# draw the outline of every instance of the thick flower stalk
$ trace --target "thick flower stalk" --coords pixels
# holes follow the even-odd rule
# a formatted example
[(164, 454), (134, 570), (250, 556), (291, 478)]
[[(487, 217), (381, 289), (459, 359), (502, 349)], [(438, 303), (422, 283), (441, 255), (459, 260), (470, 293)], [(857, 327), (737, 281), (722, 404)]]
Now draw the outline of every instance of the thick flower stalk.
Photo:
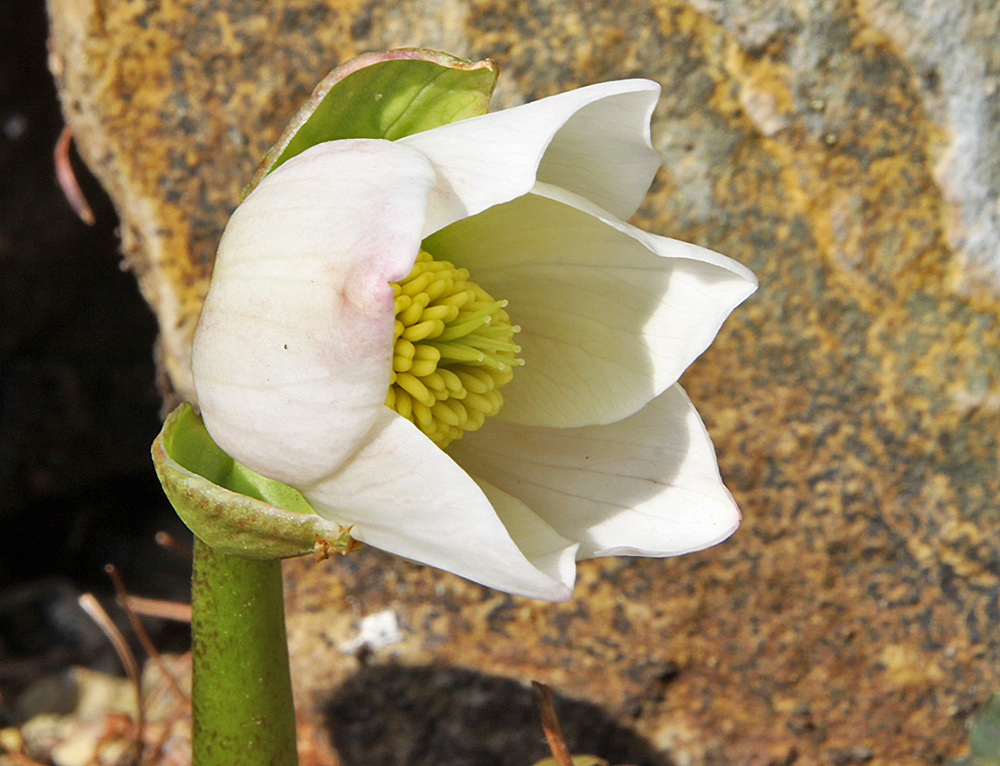
[(757, 287), (752, 273), (729, 258), (696, 246), (648, 234), (624, 222), (640, 205), (660, 161), (650, 142), (649, 122), (660, 88), (647, 80), (627, 80), (590, 86), (511, 109), (447, 124), (396, 140), (346, 139), (316, 144), (272, 170), (236, 210), (224, 234), (195, 341), (193, 371), (201, 412), (212, 438), (241, 465), (298, 489), (322, 517), (347, 527), (359, 541), (508, 592), (555, 601), (570, 597), (578, 559), (611, 555), (670, 556), (704, 548), (725, 539), (737, 526), (740, 512), (722, 483), (708, 433), (676, 380), (711, 342), (727, 315)]

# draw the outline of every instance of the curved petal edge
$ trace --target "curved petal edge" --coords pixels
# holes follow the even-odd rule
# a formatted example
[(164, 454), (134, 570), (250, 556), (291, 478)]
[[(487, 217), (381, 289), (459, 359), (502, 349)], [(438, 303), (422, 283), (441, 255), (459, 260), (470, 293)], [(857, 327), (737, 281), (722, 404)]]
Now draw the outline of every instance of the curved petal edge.
[[(577, 546), (560, 538), (539, 519), (536, 524), (513, 508), (502, 521), (487, 495), (463, 469), (406, 420), (385, 407), (361, 448), (338, 471), (299, 489), (319, 515), (343, 525), (351, 525), (351, 537), (388, 552), (457, 574), (478, 583), (510, 593), (551, 601), (564, 601), (571, 596), (572, 579), (567, 572), (567, 553), (571, 560)], [(546, 533), (532, 540), (526, 556), (514, 537), (542, 531)]]
[(448, 450), (462, 466), (524, 502), (564, 538), (580, 543), (578, 559), (615, 555), (666, 557), (700, 550), (727, 539), (737, 527), (741, 516), (734, 499), (722, 483), (711, 438), (686, 394), (676, 384), (633, 416), (607, 426), (566, 429), (549, 429), (495, 422), (453, 444)]

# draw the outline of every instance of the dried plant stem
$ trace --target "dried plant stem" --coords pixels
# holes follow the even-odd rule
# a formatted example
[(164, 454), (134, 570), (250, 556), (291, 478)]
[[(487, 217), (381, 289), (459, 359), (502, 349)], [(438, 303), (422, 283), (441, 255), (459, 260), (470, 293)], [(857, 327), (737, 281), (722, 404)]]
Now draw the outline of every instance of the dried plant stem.
[(193, 556), (193, 549), (189, 546), (173, 537), (172, 535), (165, 531), (158, 531), (154, 537), (156, 543), (165, 549), (179, 556), (190, 560)]
[(124, 603), (136, 614), (150, 617), (166, 619), (190, 624), (192, 617), (190, 604), (180, 603), (129, 595), (124, 598)]
[(88, 592), (78, 597), (78, 604), (98, 626), (109, 640), (117, 654), (133, 687), (136, 696), (137, 714), (132, 729), (131, 744), (123, 759), (126, 763), (141, 760), (145, 721), (145, 711), (139, 667), (135, 657), (123, 635), (95, 597)]
[(554, 709), (553, 698), (551, 688), (537, 681), (532, 681), (533, 688), (544, 732), (554, 759), (559, 766), (573, 766), (573, 762), (562, 734), (560, 725)]
[(132, 627), (148, 656), (157, 666), (164, 677), (179, 697), (185, 701), (190, 702), (189, 696), (179, 685), (165, 664), (159, 652), (156, 648), (137, 613), (132, 609), (124, 583), (116, 567), (112, 564), (106, 564), (105, 569), (112, 581), (120, 604), (125, 611)]
[(295, 721), (284, 619), (283, 595), (280, 561), (253, 561), (222, 554), (196, 539), (192, 590), (193, 684), (192, 692), (193, 758), (194, 766), (297, 766)]

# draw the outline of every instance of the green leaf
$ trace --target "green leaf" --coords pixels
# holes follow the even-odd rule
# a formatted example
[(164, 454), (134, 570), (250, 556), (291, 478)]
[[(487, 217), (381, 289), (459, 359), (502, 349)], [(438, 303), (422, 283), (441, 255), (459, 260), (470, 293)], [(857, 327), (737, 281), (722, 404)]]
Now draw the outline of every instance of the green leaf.
[(975, 723), (970, 735), (969, 747), (971, 756), (979, 761), (984, 762), (988, 759), (995, 762), (1000, 758), (1000, 692), (995, 692), (983, 705), (977, 712)]
[(426, 49), (401, 49), (380, 53), (367, 54), (346, 63), (329, 74), (317, 87), (264, 158), (243, 193), (244, 199), (270, 171), (309, 148), (325, 141), (354, 138), (380, 138), (392, 140), (485, 113), (498, 76), (496, 64), (490, 60), (471, 62)]
[(257, 560), (274, 560), (313, 552), (348, 551), (356, 544), (350, 537), (349, 530), (318, 516), (302, 495), (292, 487), (257, 474), (233, 460), (214, 443), (200, 418), (189, 403), (184, 403), (169, 415), (151, 450), (156, 471), (167, 496), (180, 517), (196, 536), (222, 553)]

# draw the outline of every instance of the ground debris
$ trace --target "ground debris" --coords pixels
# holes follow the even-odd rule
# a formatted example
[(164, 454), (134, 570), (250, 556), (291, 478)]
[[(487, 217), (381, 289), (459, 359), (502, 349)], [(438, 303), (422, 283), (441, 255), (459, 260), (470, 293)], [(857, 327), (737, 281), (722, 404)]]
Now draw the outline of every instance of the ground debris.
[(33, 762), (55, 766), (119, 766), (130, 761), (137, 766), (190, 766), (190, 705), (189, 698), (191, 663), (190, 654), (162, 656), (169, 678), (155, 662), (147, 662), (142, 674), (145, 723), (139, 758), (129, 758), (136, 714), (135, 698), (128, 680), (78, 666), (40, 679), (25, 691), (29, 706), (21, 705), (31, 716), (18, 728), (11, 727), (0, 732), (0, 746), (7, 756), (0, 755), (0, 766), (27, 766)]

